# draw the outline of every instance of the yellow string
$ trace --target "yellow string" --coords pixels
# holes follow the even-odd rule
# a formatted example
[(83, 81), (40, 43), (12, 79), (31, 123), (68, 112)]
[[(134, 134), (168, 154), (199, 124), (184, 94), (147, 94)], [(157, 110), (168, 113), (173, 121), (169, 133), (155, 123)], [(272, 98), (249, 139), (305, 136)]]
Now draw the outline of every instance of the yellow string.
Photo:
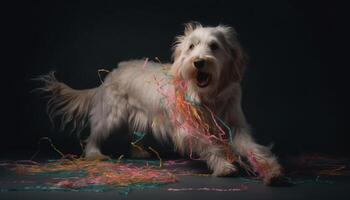
[(153, 152), (155, 153), (158, 158), (160, 162), (159, 164), (159, 168), (162, 168), (163, 166), (163, 161), (160, 156), (158, 152), (156, 150), (149, 146), (148, 149), (149, 149)]
[(48, 141), (50, 145), (53, 149), (55, 151), (59, 154), (60, 154), (61, 158), (64, 158), (65, 156), (61, 151), (57, 149), (55, 145), (53, 143), (51, 139), (47, 137), (43, 137), (39, 139), (38, 144), (38, 149), (32, 156), (30, 160), (32, 160), (37, 156), (40, 151), (40, 146), (42, 141), (44, 140)]
[(111, 71), (104, 69), (98, 69), (97, 74), (98, 72), (98, 76), (102, 84), (103, 83), (104, 83), (101, 77), (100, 72), (104, 72), (108, 73)]

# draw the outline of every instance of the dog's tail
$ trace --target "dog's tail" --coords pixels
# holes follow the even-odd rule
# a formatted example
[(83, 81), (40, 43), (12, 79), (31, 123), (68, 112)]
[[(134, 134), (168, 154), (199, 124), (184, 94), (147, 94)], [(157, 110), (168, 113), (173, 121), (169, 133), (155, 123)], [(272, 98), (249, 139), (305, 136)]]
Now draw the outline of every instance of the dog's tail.
[(96, 94), (97, 88), (81, 90), (72, 89), (72, 88), (63, 83), (58, 81), (55, 77), (54, 72), (50, 72), (50, 73), (46, 75), (40, 76), (33, 80), (38, 80), (43, 82), (44, 86), (37, 89), (39, 91), (48, 92), (50, 93), (49, 98), (47, 105), (47, 112), (50, 119), (54, 125), (54, 119), (60, 116), (61, 120), (60, 126), (62, 130), (65, 128), (68, 123), (72, 122), (73, 127), (71, 131), (76, 131), (78, 134), (86, 127), (88, 120), (89, 113), (93, 102), (93, 98)]

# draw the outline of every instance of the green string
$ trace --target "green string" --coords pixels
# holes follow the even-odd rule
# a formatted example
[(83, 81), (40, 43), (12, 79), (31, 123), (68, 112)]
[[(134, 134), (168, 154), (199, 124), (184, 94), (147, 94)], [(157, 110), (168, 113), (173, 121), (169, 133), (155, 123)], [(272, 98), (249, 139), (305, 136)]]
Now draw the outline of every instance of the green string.
[(135, 141), (130, 144), (134, 144), (133, 145), (137, 143), (141, 140), (143, 139), (146, 134), (145, 132), (136, 131), (135, 130), (133, 134), (136, 136), (136, 139), (137, 137), (136, 141)]

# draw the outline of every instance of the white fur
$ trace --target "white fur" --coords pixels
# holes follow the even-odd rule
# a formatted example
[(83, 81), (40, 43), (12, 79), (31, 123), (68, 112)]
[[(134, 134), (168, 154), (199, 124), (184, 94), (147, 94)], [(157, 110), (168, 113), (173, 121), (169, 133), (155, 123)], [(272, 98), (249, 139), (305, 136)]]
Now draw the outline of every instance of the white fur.
[[(83, 91), (74, 90), (59, 82), (51, 75), (42, 78), (47, 84), (44, 90), (53, 92), (52, 101), (54, 105), (64, 105), (61, 110), (56, 106), (51, 113), (63, 114), (64, 123), (71, 121), (88, 121), (91, 128), (91, 133), (87, 141), (85, 156), (90, 159), (104, 157), (100, 151), (100, 145), (107, 136), (124, 123), (128, 123), (132, 130), (150, 132), (160, 141), (171, 141), (180, 153), (189, 154), (188, 142), (191, 136), (182, 129), (174, 126), (166, 113), (169, 109), (166, 104), (161, 103), (163, 96), (158, 90), (159, 88), (154, 80), (167, 80), (166, 72), (179, 79), (189, 81), (189, 87), (186, 93), (191, 99), (207, 106), (230, 126), (234, 133), (233, 139), (234, 143), (234, 151), (245, 158), (249, 151), (254, 153), (260, 162), (268, 163), (269, 171), (264, 178), (265, 183), (270, 183), (273, 178), (278, 177), (281, 173), (281, 169), (275, 157), (268, 148), (255, 143), (250, 134), (249, 128), (241, 108), (241, 91), (240, 82), (242, 78), (246, 61), (246, 57), (236, 37), (234, 30), (228, 26), (204, 27), (197, 23), (188, 23), (186, 27), (184, 34), (178, 37), (174, 46), (173, 63), (163, 65), (153, 62), (148, 62), (143, 68), (144, 60), (136, 60), (121, 62), (118, 67), (108, 74), (103, 84), (97, 88)], [(225, 158), (223, 147), (217, 144), (210, 144), (206, 139), (196, 138), (192, 144), (194, 154), (206, 161), (214, 176), (222, 176), (230, 174), (236, 171), (236, 167)], [(202, 88), (197, 85), (196, 76), (197, 70), (193, 63), (197, 59), (205, 60), (205, 65), (201, 70), (211, 75), (210, 84), (206, 87)], [(173, 84), (166, 84), (163, 89), (171, 93), (175, 90)], [(79, 100), (86, 105), (85, 110), (79, 107)], [(89, 115), (83, 120), (79, 116)], [(69, 101), (75, 96), (76, 101)]]

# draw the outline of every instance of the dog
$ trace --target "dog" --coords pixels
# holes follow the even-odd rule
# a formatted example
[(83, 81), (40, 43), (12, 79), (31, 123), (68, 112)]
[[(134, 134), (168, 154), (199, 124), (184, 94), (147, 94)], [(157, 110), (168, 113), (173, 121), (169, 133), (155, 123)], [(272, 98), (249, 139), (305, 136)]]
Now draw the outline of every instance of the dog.
[[(221, 25), (210, 27), (205, 27), (198, 23), (191, 22), (185, 25), (184, 34), (177, 37), (173, 47), (172, 63), (165, 64), (144, 60), (132, 60), (119, 63), (117, 68), (110, 72), (100, 86), (92, 89), (76, 90), (61, 82), (57, 81), (53, 73), (38, 78), (46, 84), (40, 89), (52, 94), (47, 104), (50, 118), (61, 116), (63, 125), (72, 122), (76, 130), (80, 130), (89, 124), (91, 132), (87, 140), (84, 154), (86, 159), (94, 160), (108, 158), (100, 152), (100, 145), (112, 132), (127, 123), (132, 131), (151, 132), (156, 139), (162, 142), (169, 141), (175, 146), (177, 151), (185, 155), (196, 155), (199, 159), (204, 160), (214, 176), (225, 176), (237, 173), (236, 163), (226, 157), (223, 143), (213, 143), (203, 137), (190, 135), (185, 129), (175, 125), (169, 115), (170, 105), (163, 102), (164, 95), (160, 90), (165, 91), (169, 94), (174, 94), (179, 88), (171, 81), (161, 87), (158, 80), (165, 80), (170, 76), (176, 79), (187, 83), (184, 93), (188, 99), (205, 106), (223, 121), (234, 133), (228, 137), (232, 141), (231, 150), (241, 158), (246, 158), (266, 184), (270, 184), (282, 174), (282, 169), (276, 157), (271, 153), (270, 148), (256, 143), (250, 133), (250, 129), (242, 110), (241, 103), (242, 93), (240, 83), (242, 79), (247, 61), (247, 57), (238, 40), (234, 29), (228, 26)], [(184, 118), (179, 114), (176, 118)]]

